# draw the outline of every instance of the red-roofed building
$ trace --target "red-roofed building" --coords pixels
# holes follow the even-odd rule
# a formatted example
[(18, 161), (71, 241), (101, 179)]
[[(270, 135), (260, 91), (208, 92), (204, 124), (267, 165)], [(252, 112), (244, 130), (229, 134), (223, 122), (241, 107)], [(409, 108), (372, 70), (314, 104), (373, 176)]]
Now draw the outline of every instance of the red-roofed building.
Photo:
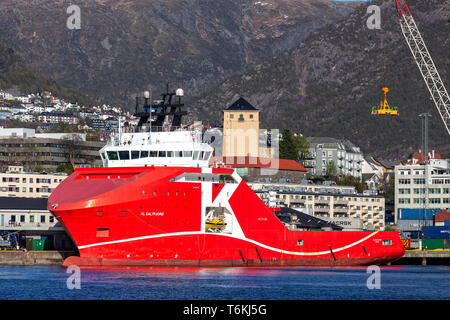
[(428, 160), (433, 159), (441, 159), (441, 155), (433, 150), (434, 151), (430, 152), (428, 156), (424, 157), (423, 153), (419, 152), (415, 152), (410, 159), (408, 159), (406, 163), (409, 164), (424, 164), (424, 160), (430, 161)]
[(212, 157), (210, 160), (210, 167), (228, 167), (235, 168), (238, 173), (247, 181), (255, 181), (267, 178), (271, 178), (274, 180), (285, 179), (291, 182), (300, 182), (303, 178), (307, 171), (301, 164), (293, 160), (256, 157)]

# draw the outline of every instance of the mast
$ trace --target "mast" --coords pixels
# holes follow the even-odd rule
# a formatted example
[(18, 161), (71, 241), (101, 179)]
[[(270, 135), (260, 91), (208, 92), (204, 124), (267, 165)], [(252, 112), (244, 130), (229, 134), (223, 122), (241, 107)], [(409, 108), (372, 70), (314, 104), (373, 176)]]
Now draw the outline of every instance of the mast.
[[(136, 96), (136, 111), (134, 116), (140, 118), (136, 129), (136, 133), (142, 131), (142, 126), (149, 122), (150, 122), (150, 131), (162, 131), (167, 116), (172, 118), (172, 124), (169, 131), (173, 131), (180, 127), (182, 123), (182, 117), (188, 113), (183, 110), (184, 105), (181, 101), (181, 97), (185, 95), (183, 89), (178, 89), (174, 92), (169, 92), (169, 86), (167, 83), (166, 92), (161, 95), (163, 99), (154, 101), (156, 104), (149, 103), (150, 95), (149, 91), (144, 92), (144, 97), (145, 101), (143, 107), (143, 111), (139, 111), (139, 98)], [(156, 118), (154, 127), (152, 125), (152, 118), (154, 115)], [(178, 97), (177, 101), (173, 102), (173, 98), (174, 96)]]

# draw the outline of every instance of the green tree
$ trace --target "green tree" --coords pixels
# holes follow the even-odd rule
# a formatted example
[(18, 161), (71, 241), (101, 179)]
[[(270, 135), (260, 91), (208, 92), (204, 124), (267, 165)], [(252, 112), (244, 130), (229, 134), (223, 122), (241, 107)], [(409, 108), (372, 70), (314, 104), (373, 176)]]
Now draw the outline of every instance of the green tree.
[(335, 165), (334, 160), (333, 162), (332, 160), (328, 162), (326, 168), (327, 175), (329, 179), (334, 180), (337, 176), (337, 169)]
[(291, 131), (288, 129), (283, 129), (281, 135), (281, 137), (279, 145), (279, 154), (281, 159), (288, 159), (297, 161), (299, 158), (299, 145)]
[(309, 143), (306, 138), (305, 136), (293, 136), (294, 142), (298, 150), (298, 160), (303, 166), (305, 161), (310, 155), (309, 148)]
[(74, 170), (73, 166), (69, 163), (65, 163), (60, 165), (59, 165), (56, 170), (58, 172), (64, 172), (68, 174), (70, 174), (74, 172)]

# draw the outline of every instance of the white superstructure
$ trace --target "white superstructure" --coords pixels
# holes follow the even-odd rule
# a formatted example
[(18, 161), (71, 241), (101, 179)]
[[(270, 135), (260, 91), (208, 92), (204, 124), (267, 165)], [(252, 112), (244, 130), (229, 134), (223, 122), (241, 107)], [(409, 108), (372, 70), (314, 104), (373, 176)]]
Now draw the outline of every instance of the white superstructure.
[(157, 166), (208, 167), (209, 160), (214, 149), (206, 143), (202, 143), (201, 136), (202, 134), (201, 129), (187, 130), (181, 129), (177, 131), (124, 133), (112, 137), (111, 141), (104, 147), (100, 151), (104, 167)]
[[(122, 127), (119, 123), (119, 133), (111, 138), (110, 142), (99, 151), (104, 167), (162, 166), (199, 167), (207, 167), (214, 150), (210, 145), (202, 142), (202, 127), (189, 128), (181, 126), (181, 117), (187, 113), (180, 109), (184, 106), (180, 101), (183, 91), (179, 89), (174, 93), (166, 92), (161, 100), (157, 100), (155, 105), (149, 105), (148, 101), (150, 94), (147, 90), (144, 94), (145, 101), (144, 112), (138, 112), (138, 98), (136, 108), (136, 116), (141, 117), (135, 132), (122, 132)], [(172, 123), (166, 120), (171, 116), (173, 117)], [(176, 97), (179, 102), (172, 102)], [(156, 120), (151, 119), (156, 116)]]

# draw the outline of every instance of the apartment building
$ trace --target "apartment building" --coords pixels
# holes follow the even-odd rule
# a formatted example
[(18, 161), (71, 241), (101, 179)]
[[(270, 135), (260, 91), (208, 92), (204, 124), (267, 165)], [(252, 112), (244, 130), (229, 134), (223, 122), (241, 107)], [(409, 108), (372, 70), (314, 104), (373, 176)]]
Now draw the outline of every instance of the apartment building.
[(73, 162), (76, 167), (89, 167), (102, 165), (100, 156), (98, 151), (104, 146), (104, 142), (86, 141), (86, 135), (77, 133), (49, 133), (41, 134), (35, 133), (35, 129), (14, 128), (10, 129), (0, 128), (0, 164), (14, 165), (17, 164), (23, 165), (28, 168), (33, 168), (40, 166), (48, 169), (55, 170), (59, 165)]
[(301, 209), (317, 217), (331, 221), (337, 219), (360, 220), (363, 229), (370, 230), (383, 230), (385, 226), (385, 198), (372, 193), (358, 194), (353, 186), (340, 186), (334, 185), (327, 181), (325, 185), (311, 184), (279, 184), (249, 183), (249, 185), (262, 200), (268, 205), (274, 207), (285, 206), (296, 209)]
[(48, 198), (53, 190), (67, 177), (67, 174), (61, 173), (43, 173), (25, 172), (24, 167), (22, 166), (9, 166), (6, 172), (0, 173), (0, 197), (12, 197), (35, 198)]
[(310, 156), (304, 161), (304, 165), (312, 175), (327, 175), (327, 166), (329, 162), (333, 161), (338, 173), (354, 176), (360, 178), (362, 177), (362, 169), (363, 155), (359, 147), (356, 146), (348, 140), (341, 140), (329, 137), (307, 137), (310, 146), (309, 150)]
[(413, 161), (409, 163), (395, 166), (395, 220), (397, 224), (400, 209), (422, 209), (426, 210), (441, 209), (450, 209), (450, 159), (430, 159), (426, 165), (421, 162)]

